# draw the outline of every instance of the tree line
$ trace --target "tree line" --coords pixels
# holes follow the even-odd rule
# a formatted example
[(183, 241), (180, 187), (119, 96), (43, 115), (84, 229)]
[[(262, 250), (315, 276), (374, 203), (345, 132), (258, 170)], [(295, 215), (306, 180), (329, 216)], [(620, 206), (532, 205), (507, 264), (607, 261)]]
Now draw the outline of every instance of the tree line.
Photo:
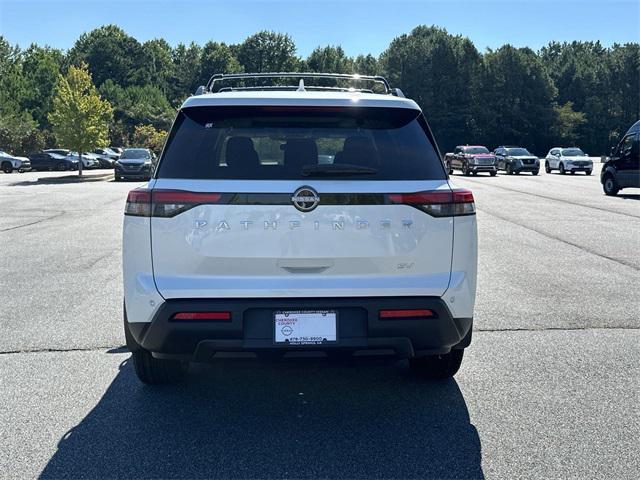
[(158, 150), (180, 103), (215, 73), (287, 71), (314, 71), (382, 75), (420, 105), (430, 123), (442, 150), (446, 151), (461, 143), (484, 144), (491, 148), (501, 144), (518, 144), (542, 155), (553, 145), (576, 145), (593, 155), (604, 154), (640, 115), (640, 46), (637, 42), (604, 47), (598, 42), (550, 43), (538, 51), (508, 45), (481, 53), (468, 38), (435, 26), (421, 26), (394, 39), (380, 56), (366, 55), (349, 57), (340, 46), (317, 47), (306, 59), (297, 55), (295, 43), (289, 35), (267, 31), (258, 32), (238, 44), (229, 45), (222, 42), (179, 44), (173, 48), (163, 38), (140, 42), (115, 25), (107, 25), (81, 35), (68, 51), (33, 44), (23, 51), (0, 35), (0, 148), (19, 154), (27, 154), (44, 147), (57, 146), (58, 139), (52, 134), (55, 100), (62, 79), (74, 67), (87, 68), (99, 96), (113, 109), (108, 121), (108, 137), (104, 142), (113, 145), (144, 144)]

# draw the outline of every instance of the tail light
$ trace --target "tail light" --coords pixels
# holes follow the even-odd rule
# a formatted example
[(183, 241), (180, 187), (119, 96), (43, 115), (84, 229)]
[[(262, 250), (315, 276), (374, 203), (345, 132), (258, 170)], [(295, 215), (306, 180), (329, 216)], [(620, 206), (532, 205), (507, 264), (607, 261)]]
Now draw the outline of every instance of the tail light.
[(391, 203), (408, 205), (413, 206), (435, 217), (444, 217), (474, 215), (476, 210), (473, 195), (471, 191), (466, 189), (456, 189), (448, 191), (429, 191), (413, 193), (391, 194), (387, 196)]
[(429, 309), (396, 309), (392, 310), (379, 310), (379, 318), (384, 320), (399, 319), (409, 319), (432, 318), (437, 318), (437, 314)]
[(151, 191), (144, 189), (136, 189), (129, 192), (126, 203), (124, 215), (149, 217), (151, 210)]
[(219, 203), (222, 195), (219, 193), (206, 193), (175, 190), (155, 190), (137, 189), (129, 192), (125, 209), (125, 215), (163, 217), (172, 217), (199, 205)]

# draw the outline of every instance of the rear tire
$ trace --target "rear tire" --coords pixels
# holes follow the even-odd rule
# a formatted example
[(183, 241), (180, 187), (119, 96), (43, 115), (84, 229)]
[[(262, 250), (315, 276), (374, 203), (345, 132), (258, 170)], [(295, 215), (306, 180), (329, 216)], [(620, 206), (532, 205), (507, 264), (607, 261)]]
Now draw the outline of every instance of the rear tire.
[(511, 164), (507, 164), (505, 170), (508, 175), (512, 175), (513, 173), (512, 167)]
[(603, 184), (603, 190), (606, 195), (611, 196), (616, 196), (619, 191), (619, 187), (615, 179), (611, 174), (607, 174), (604, 179)]
[(564, 163), (560, 163), (559, 168), (559, 172), (561, 175), (565, 175), (566, 173), (565, 168), (563, 164)]
[(142, 348), (132, 352), (134, 367), (136, 374), (141, 382), (152, 385), (172, 384), (182, 381), (185, 377), (188, 371), (188, 362), (176, 360), (160, 359), (154, 358), (150, 352)]
[(11, 163), (10, 162), (6, 162), (2, 164), (2, 169), (4, 173), (9, 174), (13, 172), (13, 167)]
[(535, 170), (531, 172), (533, 176), (537, 176), (539, 173), (539, 171), (537, 170)]
[(470, 175), (470, 171), (467, 163), (464, 163), (462, 167), (462, 171), (463, 175), (468, 176)]
[(61, 162), (57, 164), (56, 169), (56, 170), (60, 171), (64, 171), (68, 170), (68, 167), (66, 163), (62, 162)]
[(545, 171), (547, 174), (551, 173), (551, 169), (548, 162), (545, 162)]
[(585, 172), (587, 176), (590, 176), (592, 173), (592, 171), (590, 170), (586, 170)]
[(489, 173), (491, 174), (489, 175), (493, 177), (497, 175), (497, 171), (492, 171)]
[(434, 380), (440, 380), (453, 377), (458, 371), (461, 365), (464, 353), (464, 349), (456, 349), (447, 354), (418, 357), (410, 359), (410, 366), (412, 371), (423, 378)]

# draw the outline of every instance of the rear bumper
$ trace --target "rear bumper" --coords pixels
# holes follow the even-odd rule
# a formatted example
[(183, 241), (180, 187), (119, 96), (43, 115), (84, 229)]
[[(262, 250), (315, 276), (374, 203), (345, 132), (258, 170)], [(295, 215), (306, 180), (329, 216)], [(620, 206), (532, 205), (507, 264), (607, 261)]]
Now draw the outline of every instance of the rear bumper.
[[(383, 350), (402, 359), (420, 355), (448, 353), (452, 348), (465, 348), (471, 341), (472, 318), (453, 318), (445, 303), (438, 297), (362, 297), (364, 298), (215, 299), (168, 300), (158, 309), (151, 323), (126, 323), (131, 335), (138, 344), (158, 357), (188, 359), (194, 361), (208, 361), (218, 352), (249, 352), (274, 356), (285, 356), (291, 352), (310, 351), (331, 354), (349, 354), (370, 350)], [(337, 331), (339, 340), (334, 344), (296, 346), (276, 345), (274, 341), (274, 313), (283, 310), (335, 310), (338, 315)], [(378, 315), (380, 309), (429, 309), (436, 313), (436, 318), (381, 320)], [(231, 321), (172, 321), (174, 314), (181, 312), (200, 312), (205, 311), (231, 311)]]

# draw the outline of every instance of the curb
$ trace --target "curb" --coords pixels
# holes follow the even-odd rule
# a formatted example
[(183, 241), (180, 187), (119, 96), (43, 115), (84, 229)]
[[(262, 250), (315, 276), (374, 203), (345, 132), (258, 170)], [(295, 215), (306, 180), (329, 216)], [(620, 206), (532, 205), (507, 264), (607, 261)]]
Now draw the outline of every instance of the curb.
[(82, 183), (87, 182), (106, 181), (114, 178), (114, 173), (106, 173), (108, 174), (92, 175), (88, 175), (80, 177), (76, 174), (77, 175), (71, 175), (56, 177), (42, 177), (38, 178), (38, 183)]

